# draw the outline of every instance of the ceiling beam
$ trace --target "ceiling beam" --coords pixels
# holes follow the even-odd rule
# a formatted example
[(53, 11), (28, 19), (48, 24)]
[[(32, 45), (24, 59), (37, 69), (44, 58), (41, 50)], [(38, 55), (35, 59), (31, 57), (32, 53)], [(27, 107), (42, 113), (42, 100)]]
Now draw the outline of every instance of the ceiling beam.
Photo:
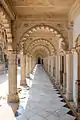
[(11, 6), (9, 5), (8, 1), (4, 0), (1, 0), (0, 3), (3, 7), (4, 9), (10, 17), (12, 21), (13, 20), (15, 19), (15, 15), (13, 11), (12, 10)]

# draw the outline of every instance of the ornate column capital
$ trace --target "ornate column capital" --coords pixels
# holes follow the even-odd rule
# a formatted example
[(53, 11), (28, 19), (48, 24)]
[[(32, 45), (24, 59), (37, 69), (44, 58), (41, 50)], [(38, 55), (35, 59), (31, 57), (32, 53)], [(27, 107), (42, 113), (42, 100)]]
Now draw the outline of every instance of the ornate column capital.
[(66, 51), (61, 51), (60, 50), (59, 55), (63, 56), (68, 52)]
[(70, 50), (66, 51), (66, 54), (72, 54), (72, 52), (73, 51)]
[(80, 50), (80, 46), (77, 46), (76, 49), (76, 50), (79, 54)]
[(78, 47), (75, 47), (71, 49), (72, 53), (80, 53), (80, 46), (76, 46)]
[(13, 50), (12, 51), (8, 51), (8, 54), (7, 54), (9, 62), (8, 63), (9, 65), (13, 65), (17, 64), (17, 52)]

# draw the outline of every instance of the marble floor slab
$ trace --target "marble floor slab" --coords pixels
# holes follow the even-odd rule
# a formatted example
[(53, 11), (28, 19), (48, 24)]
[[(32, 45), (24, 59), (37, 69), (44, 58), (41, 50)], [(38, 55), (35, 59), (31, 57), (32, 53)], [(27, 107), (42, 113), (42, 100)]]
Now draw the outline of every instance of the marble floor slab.
[(20, 97), (20, 103), (18, 108), (17, 113), (20, 113), (14, 118), (17, 120), (75, 120), (75, 117), (71, 115), (67, 114), (70, 110), (69, 108), (64, 107), (66, 104), (63, 99), (62, 97), (59, 97), (60, 95), (56, 89), (55, 89), (51, 83), (49, 78), (48, 76), (42, 67), (43, 66), (37, 65), (36, 66), (32, 75), (33, 76), (31, 80), (30, 79), (31, 86), (30, 84), (30, 89), (28, 90), (25, 88), (26, 89), (22, 89), (21, 94), (22, 100)]

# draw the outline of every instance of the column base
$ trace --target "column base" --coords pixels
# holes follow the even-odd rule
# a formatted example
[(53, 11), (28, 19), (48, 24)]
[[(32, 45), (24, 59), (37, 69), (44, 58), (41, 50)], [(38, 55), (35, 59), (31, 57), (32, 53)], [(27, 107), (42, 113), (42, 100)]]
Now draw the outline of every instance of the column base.
[(30, 78), (30, 74), (29, 73), (25, 76), (28, 78)]
[(30, 76), (25, 77), (28, 79), (30, 79)]
[(76, 109), (77, 107), (76, 111), (80, 114), (80, 102), (77, 106), (76, 104)]
[(7, 96), (7, 101), (10, 102), (15, 103), (19, 102), (19, 97), (17, 93), (15, 94), (11, 94)]
[(67, 91), (66, 96), (67, 100), (72, 101), (73, 101), (73, 94), (72, 93), (68, 93)]
[(66, 73), (63, 73), (63, 93), (66, 93)]
[(66, 93), (66, 89), (63, 85), (63, 91), (62, 89), (63, 93)]
[(77, 112), (80, 113), (80, 80), (76, 80), (76, 95), (77, 107)]
[(58, 90), (59, 88), (60, 90), (60, 86), (59, 82), (55, 82), (55, 84)]
[(21, 86), (27, 86), (26, 80), (21, 80), (20, 83)]

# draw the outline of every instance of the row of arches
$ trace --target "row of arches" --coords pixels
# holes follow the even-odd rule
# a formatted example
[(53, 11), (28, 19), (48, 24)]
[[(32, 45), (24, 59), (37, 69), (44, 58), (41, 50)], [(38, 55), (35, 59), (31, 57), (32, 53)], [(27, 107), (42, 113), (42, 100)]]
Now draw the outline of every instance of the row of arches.
[(0, 73), (4, 72), (6, 69), (7, 67), (8, 69), (8, 55), (7, 57), (8, 51), (7, 53), (8, 49), (12, 49), (11, 45), (12, 47), (12, 40), (11, 25), (11, 21), (9, 17), (2, 6), (0, 4)]
[[(51, 76), (49, 77), (55, 77), (56, 82), (59, 83), (60, 86), (64, 87), (64, 80), (65, 74), (64, 76), (65, 71), (64, 62), (65, 60), (64, 56), (60, 56), (60, 52), (64, 53), (69, 50), (68, 42), (69, 44), (69, 40), (66, 41), (65, 37), (62, 36), (64, 36), (59, 30), (54, 28), (54, 27), (49, 25), (45, 23), (42, 24), (40, 23), (36, 25), (33, 25), (22, 34), (21, 33), (21, 37), (18, 41), (17, 38), (17, 33), (18, 33), (16, 28), (17, 21), (11, 21), (5, 13), (3, 9), (1, 9), (0, 20), (0, 26), (1, 24), (0, 33), (0, 41), (2, 42), (3, 46), (3, 52), (4, 50), (7, 55), (8, 61), (9, 80), (9, 96), (8, 98), (10, 102), (18, 101), (19, 100), (17, 92), (17, 62), (16, 64), (17, 59), (17, 55), (19, 55), (20, 56), (18, 60), (19, 64), (21, 68), (21, 85), (27, 85), (26, 81), (25, 81), (27, 75), (29, 75), (36, 63), (37, 64), (42, 64), (45, 69), (46, 71), (47, 69), (48, 74), (51, 73)], [(53, 59), (49, 59), (49, 57), (52, 57), (55, 56), (54, 58), (54, 65), (53, 67), (52, 61)], [(2, 55), (2, 51), (1, 49), (1, 53)], [(15, 27), (15, 28), (13, 27), (14, 25)], [(6, 60), (6, 55), (5, 58)], [(15, 30), (15, 34), (14, 32)], [(45, 60), (46, 58), (46, 62)], [(60, 70), (59, 68), (60, 66)], [(14, 74), (13, 72), (14, 70)], [(26, 72), (27, 74), (26, 76)], [(58, 75), (59, 73), (59, 77)], [(17, 39), (14, 39), (15, 38)], [(55, 62), (56, 61), (58, 62)]]

